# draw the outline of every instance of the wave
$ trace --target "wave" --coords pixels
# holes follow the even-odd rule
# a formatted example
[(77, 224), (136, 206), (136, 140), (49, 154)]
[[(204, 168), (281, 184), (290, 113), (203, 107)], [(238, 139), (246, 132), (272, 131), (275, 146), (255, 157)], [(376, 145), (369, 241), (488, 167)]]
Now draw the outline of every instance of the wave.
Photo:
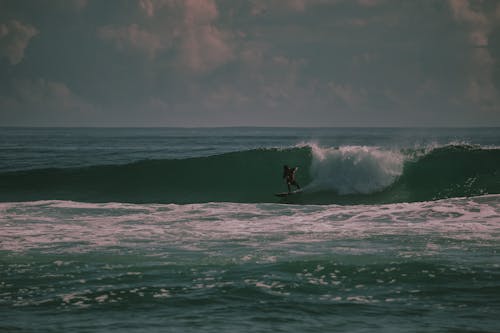
[[(56, 169), (39, 169), (0, 173), (0, 201), (67, 200), (86, 202), (175, 203), (228, 202), (282, 202), (302, 204), (371, 204), (426, 201), (448, 198), (500, 193), (500, 149), (463, 145), (450, 145), (426, 149), (388, 150), (375, 147), (359, 146), (323, 147), (313, 144), (305, 144), (300, 146), (283, 149), (257, 149), (196, 158), (157, 160), (146, 160), (123, 165), (111, 165)], [(281, 172), (284, 164), (300, 167), (296, 180), (304, 187), (303, 193), (284, 199), (277, 198), (272, 194), (286, 189)]]

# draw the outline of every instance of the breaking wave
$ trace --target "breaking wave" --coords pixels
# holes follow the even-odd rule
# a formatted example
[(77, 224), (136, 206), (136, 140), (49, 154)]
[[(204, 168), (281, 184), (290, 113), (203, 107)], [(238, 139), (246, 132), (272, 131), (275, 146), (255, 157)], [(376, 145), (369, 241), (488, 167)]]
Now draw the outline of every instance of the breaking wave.
[[(181, 159), (148, 160), (122, 165), (111, 165), (56, 169), (39, 169), (0, 173), (0, 201), (67, 200), (90, 202), (175, 203), (226, 202), (284, 202), (300, 204), (352, 204), (426, 201), (448, 198), (500, 193), (500, 149), (459, 144), (425, 149), (391, 150), (366, 146), (321, 147), (313, 143), (285, 149), (260, 149), (235, 152), (212, 156)], [(303, 193), (283, 199), (277, 198), (272, 194), (286, 190), (281, 173), (284, 164), (300, 167), (296, 178), (304, 189)]]

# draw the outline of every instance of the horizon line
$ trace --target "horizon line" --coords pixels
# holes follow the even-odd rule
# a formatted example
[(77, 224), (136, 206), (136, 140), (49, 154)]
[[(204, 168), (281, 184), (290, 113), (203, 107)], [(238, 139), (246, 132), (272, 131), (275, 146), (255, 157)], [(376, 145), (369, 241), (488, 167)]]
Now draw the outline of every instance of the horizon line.
[(210, 126), (74, 126), (70, 125), (66, 126), (36, 126), (29, 125), (25, 126), (15, 125), (1, 125), (0, 129), (49, 129), (130, 129), (210, 129), (233, 128), (238, 129), (267, 128), (271, 129), (275, 128), (286, 129), (295, 129), (299, 128), (304, 129), (340, 129), (344, 128), (357, 129), (369, 128), (392, 129), (400, 128), (417, 129), (446, 129), (495, 128), (500, 128), (500, 125), (482, 125), (460, 126), (423, 126), (425, 125), (409, 126), (405, 125), (399, 126), (367, 126), (363, 125), (359, 126), (269, 126), (247, 125)]

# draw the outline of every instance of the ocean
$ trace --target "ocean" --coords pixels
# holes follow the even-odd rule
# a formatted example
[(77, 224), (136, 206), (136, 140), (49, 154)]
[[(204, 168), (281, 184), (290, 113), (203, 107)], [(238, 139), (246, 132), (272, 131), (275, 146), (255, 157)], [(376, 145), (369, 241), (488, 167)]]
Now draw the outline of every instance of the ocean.
[[(500, 332), (500, 128), (0, 128), (0, 332), (463, 332)], [(304, 191), (284, 198), (274, 195), (287, 190), (281, 174), (285, 164), (298, 167), (297, 180)]]

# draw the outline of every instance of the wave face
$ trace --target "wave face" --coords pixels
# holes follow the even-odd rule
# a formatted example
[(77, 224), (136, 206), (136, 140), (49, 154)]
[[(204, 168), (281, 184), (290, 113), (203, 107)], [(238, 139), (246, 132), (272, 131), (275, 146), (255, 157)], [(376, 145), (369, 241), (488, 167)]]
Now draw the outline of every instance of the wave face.
[[(500, 193), (500, 150), (496, 148), (485, 148), (463, 145), (450, 145), (424, 151), (420, 150), (395, 151), (363, 146), (344, 146), (336, 148), (323, 148), (313, 144), (285, 149), (259, 149), (202, 157), (182, 159), (148, 160), (122, 165), (91, 166), (79, 168), (41, 169), (0, 173), (0, 201), (25, 201), (55, 199), (94, 202), (173, 203), (228, 202), (284, 202), (302, 204), (352, 204), (426, 201), (447, 198)], [(298, 182), (304, 187), (303, 193), (282, 200), (272, 194), (286, 190), (281, 175), (283, 164), (300, 167), (297, 177)]]

